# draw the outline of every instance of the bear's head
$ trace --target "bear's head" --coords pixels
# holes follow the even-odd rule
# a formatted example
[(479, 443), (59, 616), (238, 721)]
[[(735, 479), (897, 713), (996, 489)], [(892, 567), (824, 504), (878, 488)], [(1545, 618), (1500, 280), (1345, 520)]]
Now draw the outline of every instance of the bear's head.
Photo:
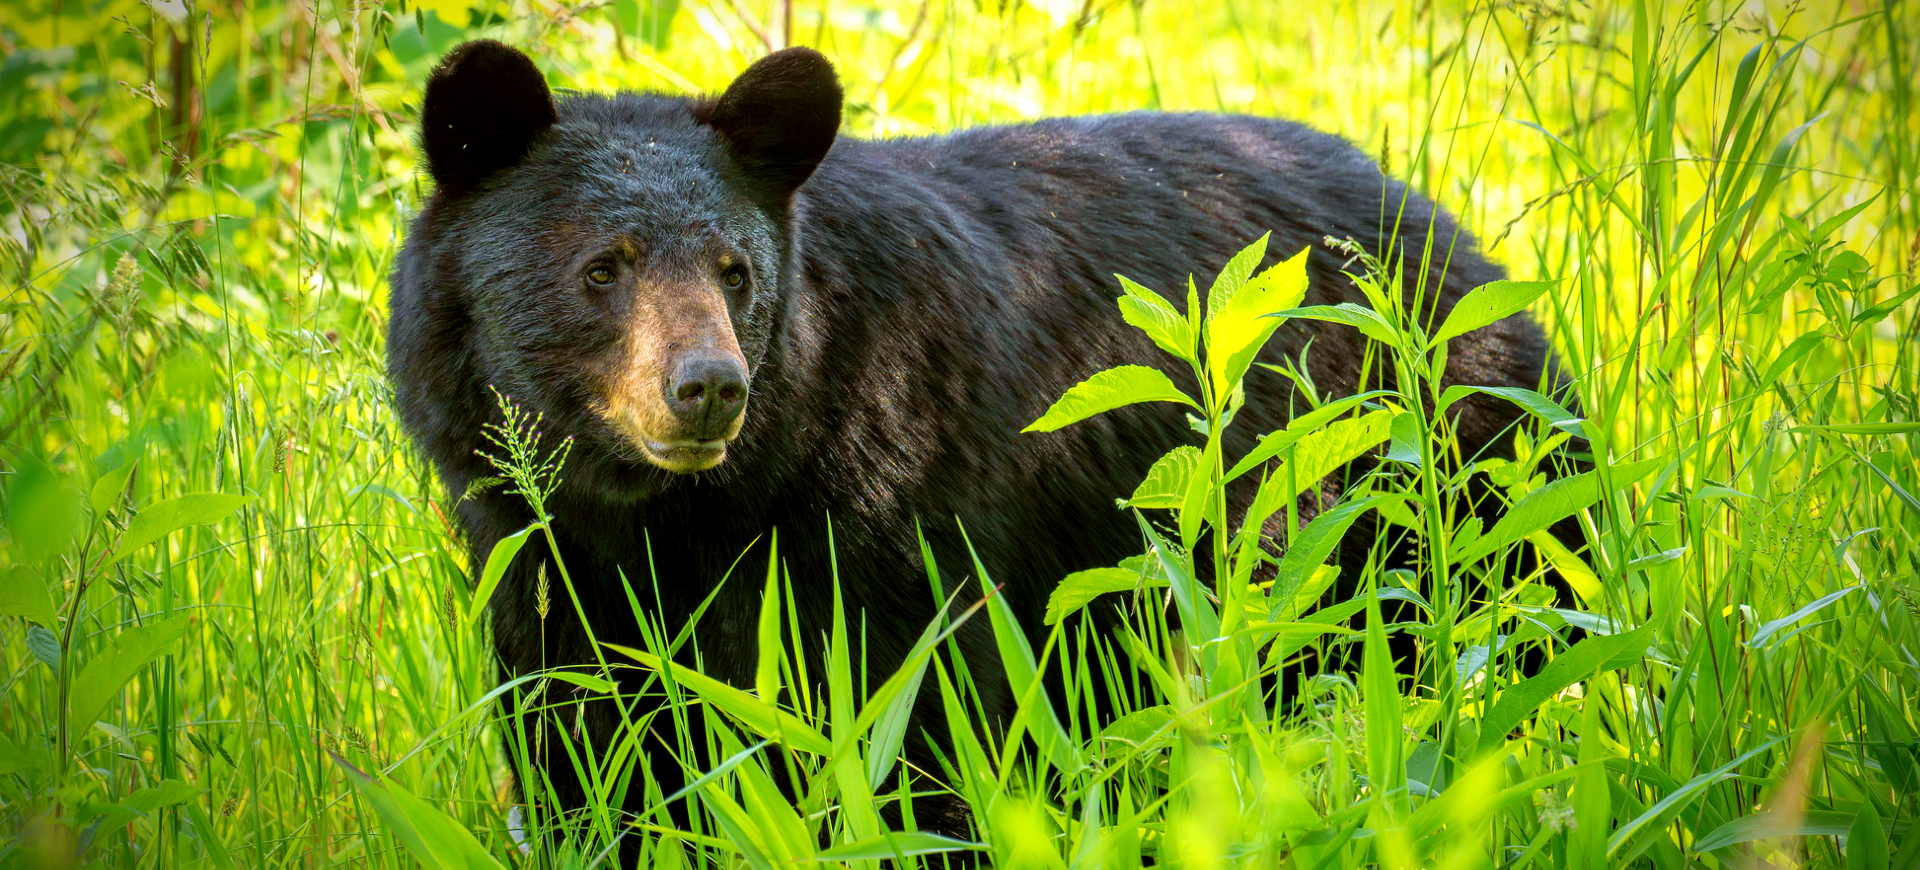
[(783, 308), (782, 285), (788, 281), (792, 198), (832, 147), (840, 121), (842, 92), (833, 68), (819, 53), (802, 47), (776, 52), (752, 65), (716, 98), (697, 100), (632, 93), (554, 97), (530, 57), (496, 41), (475, 41), (450, 51), (427, 80), (422, 115), (425, 162), (436, 187), (401, 269), (426, 274), (440, 305), (463, 316), (473, 377), (544, 414), (549, 426), (573, 437), (614, 486), (647, 491), (669, 480), (650, 467), (685, 474), (722, 464), (744, 425), (752, 386)]

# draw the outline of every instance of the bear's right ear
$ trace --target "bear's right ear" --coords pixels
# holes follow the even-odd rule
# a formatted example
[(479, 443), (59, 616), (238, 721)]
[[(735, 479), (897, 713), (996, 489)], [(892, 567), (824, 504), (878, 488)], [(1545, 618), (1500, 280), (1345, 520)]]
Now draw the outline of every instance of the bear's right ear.
[(427, 78), (422, 116), (422, 133), (429, 171), (441, 191), (457, 195), (466, 192), (485, 177), (524, 158), (535, 136), (557, 122), (557, 113), (544, 78), (528, 55), (494, 40), (478, 40), (465, 43), (449, 52)]
[(701, 119), (726, 137), (737, 162), (751, 175), (756, 193), (766, 200), (782, 203), (809, 177), (834, 143), (841, 118), (843, 92), (832, 64), (816, 50), (792, 46), (772, 53), (747, 68), (717, 99), (698, 109)]

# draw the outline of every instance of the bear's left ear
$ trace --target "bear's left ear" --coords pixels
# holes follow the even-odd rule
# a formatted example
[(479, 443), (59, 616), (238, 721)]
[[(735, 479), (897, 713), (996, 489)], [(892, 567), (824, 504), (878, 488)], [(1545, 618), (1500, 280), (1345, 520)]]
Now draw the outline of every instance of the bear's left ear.
[(831, 63), (815, 49), (794, 46), (770, 54), (744, 71), (718, 99), (704, 107), (702, 120), (724, 135), (731, 145), (735, 159), (753, 177), (758, 194), (770, 201), (782, 203), (809, 177), (834, 143), (841, 117), (843, 92)]
[(449, 52), (427, 78), (422, 113), (422, 137), (430, 173), (441, 191), (459, 196), (492, 173), (521, 161), (537, 135), (557, 122), (557, 112), (542, 74), (528, 55), (494, 40), (476, 40), (461, 45)]

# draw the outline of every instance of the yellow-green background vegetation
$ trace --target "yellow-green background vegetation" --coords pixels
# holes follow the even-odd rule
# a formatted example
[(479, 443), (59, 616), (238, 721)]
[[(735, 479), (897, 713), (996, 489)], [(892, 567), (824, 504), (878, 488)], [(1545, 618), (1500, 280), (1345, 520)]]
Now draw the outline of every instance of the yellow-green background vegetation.
[[(1913, 276), (1920, 251), (1920, 111), (1914, 103), (1920, 12), (1913, 2), (1272, 3), (1084, 0), (465, 2), (6, 0), (0, 17), (0, 452), (7, 531), (0, 544), (0, 861), (8, 866), (470, 866), (584, 862), (599, 851), (591, 835), (523, 857), (507, 834), (508, 763), (498, 756), (485, 621), (469, 621), (470, 572), (438, 484), (395, 426), (383, 373), (386, 273), (429, 183), (415, 166), (419, 84), (438, 55), (465, 38), (492, 35), (528, 49), (557, 88), (714, 91), (757, 56), (790, 41), (826, 51), (847, 85), (846, 135), (914, 135), (1049, 115), (1140, 109), (1221, 110), (1290, 117), (1343, 135), (1459, 215), (1515, 277), (1561, 280), (1532, 307), (1563, 353), (1603, 464), (1658, 461), (1584, 511), (1593, 547), (1558, 560), (1584, 594), (1576, 611), (1525, 610), (1526, 596), (1440, 606), (1458, 635), (1408, 683), (1374, 669), (1328, 680), (1276, 719), (1225, 715), (1203, 673), (1111, 733), (1071, 722), (1088, 767), (994, 745), (961, 763), (989, 853), (1004, 866), (1399, 866), (1920, 867), (1920, 571)], [(650, 861), (809, 866), (815, 848), (873, 842), (870, 812), (796, 813), (757, 794), (752, 763), (712, 786), (741, 814), (659, 842)], [(1505, 655), (1477, 673), (1464, 662), (1528, 618), (1640, 641), (1531, 680)], [(1519, 726), (1509, 738), (1462, 739), (1503, 702)], [(1483, 468), (1519, 499), (1541, 481)], [(830, 852), (858, 867), (890, 849)], [(387, 778), (356, 786), (353, 767)]]

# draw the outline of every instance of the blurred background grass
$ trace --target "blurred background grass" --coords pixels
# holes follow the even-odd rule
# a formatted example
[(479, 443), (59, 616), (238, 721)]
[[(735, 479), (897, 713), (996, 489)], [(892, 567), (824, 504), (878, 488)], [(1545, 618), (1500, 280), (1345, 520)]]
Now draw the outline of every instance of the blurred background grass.
[[(507, 862), (505, 767), (492, 754), (488, 641), (461, 618), (470, 582), (437, 485), (395, 426), (382, 371), (386, 274), (425, 187), (414, 143), (420, 81), (440, 53), (468, 37), (493, 36), (527, 48), (558, 88), (712, 91), (769, 48), (807, 43), (833, 57), (849, 90), (848, 135), (913, 135), (1048, 115), (1137, 109), (1222, 110), (1291, 117), (1343, 135), (1460, 215), (1516, 277), (1566, 279), (1536, 310), (1566, 355), (1586, 410), (1620, 458), (1672, 458), (1675, 472), (1633, 491), (1624, 531), (1586, 567), (1609, 588), (1585, 609), (1660, 630), (1654, 656), (1585, 695), (1608, 700), (1589, 724), (1579, 694), (1548, 699), (1526, 726), (1593, 749), (1543, 742), (1515, 758), (1527, 776), (1604, 757), (1603, 808), (1579, 834), (1563, 785), (1531, 793), (1510, 820), (1479, 821), (1412, 858), (1356, 840), (1323, 854), (1332, 862), (1571, 865), (1597, 855), (1674, 867), (1919, 860), (1908, 843), (1920, 780), (1917, 554), (1913, 268), (1920, 252), (1913, 3), (1426, 2), (1334, 4), (1048, 0), (967, 3), (737, 0), (246, 4), (69, 0), (9, 0), (0, 10), (0, 437), (8, 529), (0, 553), (0, 862), (145, 866), (411, 865), (324, 751), (379, 771), (453, 815)], [(1330, 831), (1356, 796), (1361, 725), (1325, 710), (1293, 737), (1329, 758), (1289, 772)], [(253, 499), (111, 562), (106, 546), (165, 499), (219, 491)], [(89, 681), (109, 699), (96, 721), (67, 723), (64, 699)], [(136, 627), (165, 626), (185, 614), (181, 639), (122, 656)], [(1698, 848), (1741, 818), (1763, 819), (1729, 846)], [(1066, 863), (1081, 832), (1038, 841)], [(1724, 775), (1696, 779), (1757, 749)]]

